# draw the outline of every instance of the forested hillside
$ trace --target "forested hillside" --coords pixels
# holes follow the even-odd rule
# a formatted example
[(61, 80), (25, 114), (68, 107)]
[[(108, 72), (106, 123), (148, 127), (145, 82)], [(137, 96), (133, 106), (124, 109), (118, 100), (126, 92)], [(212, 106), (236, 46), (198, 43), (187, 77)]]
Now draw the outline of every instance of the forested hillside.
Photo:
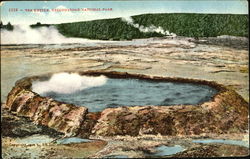
[[(60, 33), (68, 37), (79, 37), (92, 39), (113, 40), (135, 39), (137, 38), (160, 37), (165, 35), (159, 32), (152, 32), (152, 30), (148, 32), (144, 32), (139, 29), (141, 27), (145, 28), (154, 26), (155, 28), (160, 27), (164, 30), (168, 30), (169, 32), (174, 33), (179, 36), (194, 37), (214, 37), (222, 35), (226, 35), (248, 37), (248, 15), (215, 14), (200, 14), (178, 13), (169, 14), (165, 13), (163, 14), (146, 14), (134, 16), (132, 18), (132, 22), (125, 21), (120, 18), (88, 21), (71, 23), (55, 24)], [(36, 24), (31, 27), (35, 28)], [(42, 26), (41, 24), (38, 25)]]
[(55, 26), (58, 28), (59, 32), (68, 37), (79, 37), (92, 39), (96, 39), (109, 40), (109, 39), (116, 40), (130, 39), (141, 38), (154, 37), (158, 37), (163, 36), (162, 34), (154, 32), (142, 33), (144, 32), (139, 31), (139, 29), (127, 24), (127, 22), (123, 21), (119, 18), (115, 18), (117, 19), (110, 19), (98, 20), (83, 22), (70, 23), (58, 24)]
[(144, 15), (139, 15), (133, 17), (135, 23), (146, 26), (154, 25), (156, 26), (160, 26), (164, 29), (168, 30), (180, 36), (195, 37), (213, 37), (223, 35), (241, 36), (246, 37), (248, 36), (248, 15), (242, 15), (220, 14), (146, 14)]

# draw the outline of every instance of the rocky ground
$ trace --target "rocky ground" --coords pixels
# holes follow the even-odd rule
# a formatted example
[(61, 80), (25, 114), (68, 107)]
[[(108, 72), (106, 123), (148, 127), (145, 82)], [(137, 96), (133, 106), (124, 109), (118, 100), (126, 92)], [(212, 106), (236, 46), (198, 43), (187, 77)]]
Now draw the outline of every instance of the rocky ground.
[[(241, 49), (235, 47), (240, 45), (237, 43), (232, 43), (230, 47), (227, 46), (213, 45), (214, 41), (212, 40), (211, 44), (205, 44), (202, 40), (195, 43), (195, 39), (185, 38), (179, 38), (175, 39), (148, 39), (141, 42), (128, 43), (108, 44), (96, 44), (96, 46), (90, 46), (71, 48), (64, 48), (52, 45), (45, 48), (41, 46), (33, 48), (28, 46), (2, 46), (1, 55), (2, 62), (1, 65), (2, 82), (6, 84), (2, 86), (2, 100), (6, 99), (6, 95), (14, 85), (16, 80), (26, 76), (44, 74), (42, 73), (60, 72), (68, 70), (78, 71), (102, 69), (106, 70), (123, 71), (133, 73), (137, 73), (163, 76), (191, 78), (210, 80), (223, 84), (234, 89), (248, 101), (249, 84), (248, 79), (248, 51), (246, 47), (248, 39), (243, 40)], [(220, 43), (228, 45), (228, 42), (224, 40)]]
[[(196, 139), (223, 139), (240, 140), (244, 139), (247, 143), (247, 134), (226, 134), (222, 135), (214, 134), (207, 134), (187, 136), (184, 135), (180, 136), (145, 135), (136, 137), (125, 136), (105, 137), (95, 138), (97, 137), (91, 137), (93, 142), (88, 142), (65, 144), (56, 144), (54, 141), (63, 137), (63, 135), (49, 128), (36, 125), (25, 118), (21, 117), (17, 117), (9, 113), (5, 110), (3, 110), (2, 121), (3, 128), (2, 153), (2, 158), (60, 158), (64, 157), (69, 158), (84, 158), (88, 157), (93, 158), (99, 158), (106, 157), (115, 158), (119, 157), (144, 158), (169, 157), (210, 157), (233, 156), (247, 156), (249, 153), (249, 148), (243, 146), (214, 143), (206, 144), (191, 142)], [(179, 145), (184, 148), (182, 151), (171, 155), (164, 155), (164, 153), (158, 154), (157, 147), (161, 146), (165, 145), (169, 147), (173, 147)], [(29, 141), (28, 138), (35, 134), (39, 134), (38, 137), (42, 138), (43, 142), (34, 143), (35, 141)], [(49, 142), (45, 142), (46, 138)], [(13, 126), (7, 126), (9, 125), (15, 125)]]
[[(64, 137), (62, 133), (59, 133), (54, 130), (44, 126), (37, 125), (33, 123), (27, 119), (23, 117), (18, 117), (14, 115), (3, 109), (2, 112), (2, 153), (2, 157), (5, 158), (60, 158), (64, 157), (73, 158), (85, 158), (92, 154), (96, 153), (100, 150), (104, 148), (107, 143), (104, 141), (98, 140), (94, 140), (93, 142), (65, 144), (57, 144), (52, 141), (59, 139)], [(36, 135), (36, 138), (31, 138), (29, 137)]]
[[(59, 138), (63, 138), (62, 134), (56, 132), (49, 128), (36, 125), (22, 117), (17, 117), (3, 110), (3, 115), (2, 117), (3, 125), (15, 125), (12, 127), (4, 127), (2, 144), (3, 158), (10, 158), (15, 157), (20, 158), (60, 158), (64, 157), (71, 158), (84, 158), (88, 157), (95, 158), (108, 157), (112, 158), (119, 157), (132, 157), (143, 158), (166, 157), (210, 157), (233, 156), (245, 156), (249, 154), (249, 149), (245, 147), (237, 145), (215, 144), (209, 144), (193, 143), (192, 140), (197, 139), (205, 139), (209, 138), (218, 139), (223, 139), (240, 140), (246, 138), (247, 140), (247, 134), (226, 134), (222, 135), (212, 134), (207, 134), (188, 136), (172, 136), (150, 135), (146, 135), (137, 137), (123, 136), (110, 137), (92, 138), (94, 142), (65, 144), (56, 144), (52, 142)], [(171, 147), (176, 145), (180, 145), (183, 147), (183, 151), (172, 155), (162, 155), (157, 156), (157, 152), (156, 148), (163, 145)], [(39, 134), (40, 137), (45, 136), (53, 140), (43, 143), (34, 143), (34, 141), (28, 141), (28, 138), (34, 134)], [(20, 139), (27, 142), (20, 142)], [(42, 139), (46, 141), (46, 138)]]
[[(148, 39), (141, 43), (132, 43), (124, 45), (113, 45), (98, 44), (95, 46), (78, 47), (63, 49), (59, 47), (51, 46), (44, 48), (42, 46), (33, 48), (28, 46), (1, 46), (1, 82), (5, 84), (1, 86), (1, 99), (4, 103), (7, 94), (14, 85), (15, 81), (23, 77), (28, 76), (54, 72), (93, 70), (100, 69), (114, 71), (124, 71), (132, 73), (137, 73), (160, 76), (192, 78), (215, 81), (235, 90), (247, 101), (249, 101), (249, 92), (248, 51), (246, 45), (249, 39), (231, 39), (230, 45), (228, 40), (221, 40), (205, 39), (206, 41), (183, 38), (176, 39)], [(114, 157), (158, 157), (153, 155), (156, 152), (155, 147), (161, 145), (172, 146), (178, 144), (184, 147), (185, 151), (172, 155), (178, 157), (196, 157), (201, 156), (205, 157), (220, 156), (244, 156), (249, 155), (249, 148), (236, 145), (214, 144), (202, 144), (192, 143), (190, 139), (199, 138), (205, 138), (232, 139), (242, 140), (248, 134), (226, 134), (222, 135), (212, 134), (205, 134), (201, 136), (195, 136), (191, 137), (183, 136), (174, 137), (150, 136), (139, 138), (122, 137), (108, 139), (104, 138), (96, 140), (92, 142), (64, 145), (60, 145), (52, 143), (46, 144), (17, 144), (18, 138), (26, 138), (35, 134), (44, 135), (53, 139), (62, 138), (61, 134), (55, 132), (49, 128), (38, 126), (24, 118), (18, 117), (3, 110), (2, 113), (2, 144), (3, 158), (19, 157), (28, 158), (59, 158), (63, 156), (71, 158), (83, 157), (103, 157), (107, 156)]]

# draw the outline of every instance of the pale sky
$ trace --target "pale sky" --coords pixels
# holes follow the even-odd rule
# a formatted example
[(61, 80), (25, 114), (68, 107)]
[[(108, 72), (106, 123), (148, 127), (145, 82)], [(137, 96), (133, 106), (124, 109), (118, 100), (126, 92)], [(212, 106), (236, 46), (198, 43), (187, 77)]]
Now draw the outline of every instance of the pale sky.
[[(1, 21), (5, 24), (10, 21), (13, 24), (33, 24), (38, 22), (51, 24), (71, 22), (81, 21), (85, 21), (97, 19), (101, 19), (121, 17), (126, 17), (134, 15), (149, 13), (207, 13), (230, 14), (248, 14), (248, 4), (247, 0), (167, 0), (163, 1), (32, 1), (11, 1), (1, 2)], [(57, 12), (26, 12), (25, 9), (54, 9), (57, 8), (70, 8), (75, 9), (80, 8), (112, 8), (112, 11), (85, 11)], [(10, 8), (18, 8), (18, 11), (14, 12), (9, 11)]]

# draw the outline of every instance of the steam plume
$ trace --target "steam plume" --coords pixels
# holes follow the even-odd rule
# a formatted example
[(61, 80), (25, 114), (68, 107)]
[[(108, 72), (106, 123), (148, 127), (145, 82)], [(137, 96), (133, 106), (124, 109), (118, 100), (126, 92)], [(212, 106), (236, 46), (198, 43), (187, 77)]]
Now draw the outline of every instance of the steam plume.
[(13, 31), (4, 30), (6, 29), (1, 30), (1, 44), (53, 44), (72, 43), (84, 43), (90, 41), (89, 39), (75, 38), (67, 38), (65, 37), (61, 34), (59, 32), (54, 26), (46, 27), (41, 27), (33, 29), (30, 26), (26, 25), (16, 25), (15, 24), (14, 29)]
[(107, 78), (104, 76), (93, 77), (85, 76), (80, 76), (79, 74), (75, 73), (70, 74), (68, 73), (56, 73), (58, 74), (54, 74), (48, 81), (38, 82), (33, 82), (32, 86), (32, 90), (37, 93), (41, 95), (51, 92), (62, 94), (69, 94), (73, 93), (92, 87), (96, 87), (104, 85), (107, 81)]
[(175, 37), (176, 35), (177, 34), (171, 33), (167, 30), (164, 30), (162, 27), (158, 26), (160, 27), (155, 27), (157, 26), (152, 25), (148, 27), (143, 26), (135, 23), (134, 22), (132, 18), (133, 17), (123, 17), (122, 20), (126, 22), (128, 22), (126, 23), (134, 27), (139, 29), (142, 32), (156, 32), (167, 36), (171, 36)]

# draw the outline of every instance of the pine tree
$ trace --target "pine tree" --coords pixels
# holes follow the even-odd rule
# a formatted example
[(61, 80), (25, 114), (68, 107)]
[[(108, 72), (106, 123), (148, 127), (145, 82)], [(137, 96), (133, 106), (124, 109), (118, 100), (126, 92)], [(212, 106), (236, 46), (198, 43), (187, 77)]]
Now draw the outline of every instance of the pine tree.
[(6, 24), (6, 29), (9, 30), (13, 30), (13, 27), (9, 21), (7, 25)]

